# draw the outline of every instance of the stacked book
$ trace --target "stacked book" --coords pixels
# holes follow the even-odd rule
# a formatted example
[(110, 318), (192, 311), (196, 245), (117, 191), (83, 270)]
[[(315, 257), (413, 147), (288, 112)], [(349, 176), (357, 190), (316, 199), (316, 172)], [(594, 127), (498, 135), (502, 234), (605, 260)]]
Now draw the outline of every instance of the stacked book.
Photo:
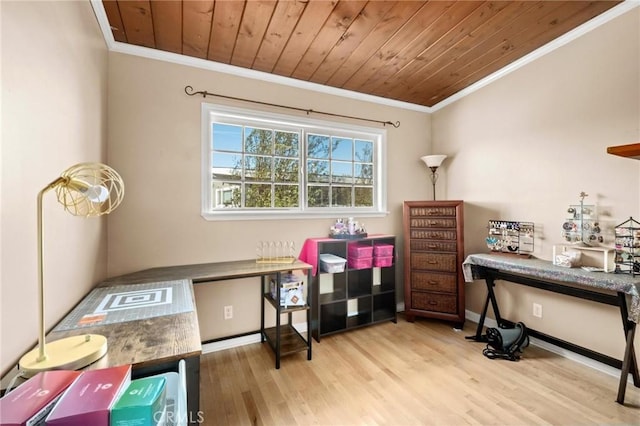
[(111, 411), (110, 426), (151, 425), (164, 424), (163, 419), (165, 415), (164, 408), (166, 404), (166, 381), (164, 377), (154, 376), (133, 380), (126, 391), (117, 402)]
[(110, 426), (110, 410), (131, 383), (131, 365), (120, 366), (102, 369), (84, 371), (65, 392), (60, 400), (46, 418), (46, 425), (85, 426), (89, 425), (98, 426)]
[(47, 371), (36, 374), (12, 392), (0, 399), (0, 425), (12, 426), (35, 425), (44, 424), (44, 420), (65, 391), (82, 373), (74, 371)]
[(139, 379), (131, 380), (131, 365), (124, 365), (115, 367), (78, 372), (61, 370), (40, 372), (0, 399), (0, 425), (5, 426), (89, 426), (121, 426), (142, 425), (155, 426), (173, 424), (175, 419), (167, 419), (171, 416), (166, 409), (167, 380), (163, 374)]

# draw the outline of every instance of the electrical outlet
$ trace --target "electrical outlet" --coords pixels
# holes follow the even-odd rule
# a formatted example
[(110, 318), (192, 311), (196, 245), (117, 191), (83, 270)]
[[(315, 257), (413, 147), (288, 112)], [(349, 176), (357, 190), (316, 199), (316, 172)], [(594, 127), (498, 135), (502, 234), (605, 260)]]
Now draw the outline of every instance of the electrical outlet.
[(233, 317), (233, 307), (230, 305), (226, 306), (224, 306), (224, 318), (225, 320), (232, 319)]
[(537, 303), (533, 303), (533, 316), (538, 318), (542, 318), (542, 305)]

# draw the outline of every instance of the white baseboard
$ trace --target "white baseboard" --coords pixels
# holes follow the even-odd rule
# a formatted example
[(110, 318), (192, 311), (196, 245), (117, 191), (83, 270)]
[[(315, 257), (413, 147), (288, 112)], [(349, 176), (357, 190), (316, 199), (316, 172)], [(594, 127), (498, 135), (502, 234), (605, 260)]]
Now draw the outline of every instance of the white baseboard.
[[(203, 344), (202, 347), (202, 354), (210, 353), (256, 343), (260, 343), (261, 341), (260, 332), (239, 337), (231, 338)], [(307, 322), (292, 325), (300, 334), (306, 333), (307, 327)]]
[(255, 343), (259, 343), (261, 341), (259, 333), (255, 333), (249, 335), (221, 340), (213, 342), (202, 344), (202, 354), (206, 354), (224, 350), (242, 346)]
[[(530, 344), (541, 348), (558, 355), (596, 370), (617, 378), (620, 378), (620, 370), (603, 363), (597, 361), (539, 339), (530, 337)], [(480, 319), (480, 314), (467, 310), (465, 310), (466, 319), (477, 324)], [(497, 322), (491, 318), (485, 318), (484, 326), (489, 327), (497, 327)], [(633, 383), (633, 378), (631, 374), (628, 374), (628, 383)]]
[[(232, 348), (261, 342), (260, 333), (253, 333), (253, 334), (221, 340), (214, 342), (202, 344), (202, 353), (204, 354), (211, 353)], [(303, 334), (307, 332), (307, 323), (292, 324), (293, 326), (299, 333)], [(404, 303), (397, 303), (397, 312), (404, 312)]]

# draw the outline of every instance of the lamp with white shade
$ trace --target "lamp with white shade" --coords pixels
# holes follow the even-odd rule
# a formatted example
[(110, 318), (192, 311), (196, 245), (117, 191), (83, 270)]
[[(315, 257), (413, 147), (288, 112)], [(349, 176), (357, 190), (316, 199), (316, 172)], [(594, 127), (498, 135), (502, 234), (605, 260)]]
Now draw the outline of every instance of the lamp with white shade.
[(80, 163), (65, 170), (62, 175), (50, 183), (37, 194), (38, 270), (39, 296), (39, 333), (38, 346), (23, 356), (19, 362), (19, 368), (23, 376), (30, 377), (39, 372), (58, 369), (78, 369), (90, 364), (104, 356), (107, 350), (107, 341), (104, 336), (93, 334), (85, 334), (57, 340), (47, 344), (45, 340), (45, 329), (44, 298), (42, 198), (47, 191), (55, 189), (58, 200), (69, 213), (76, 216), (93, 217), (108, 214), (120, 205), (124, 196), (124, 184), (119, 174), (108, 166), (98, 163)]
[(438, 178), (437, 170), (443, 162), (447, 157), (446, 155), (428, 155), (420, 158), (427, 166), (431, 171), (431, 178), (433, 189), (433, 200), (436, 200), (435, 186)]

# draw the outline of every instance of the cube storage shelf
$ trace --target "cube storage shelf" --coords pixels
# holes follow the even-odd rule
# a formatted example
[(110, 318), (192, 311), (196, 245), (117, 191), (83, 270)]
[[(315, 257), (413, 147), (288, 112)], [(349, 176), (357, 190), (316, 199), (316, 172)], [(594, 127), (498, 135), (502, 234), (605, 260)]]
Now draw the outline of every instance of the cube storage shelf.
[[(397, 322), (395, 270), (396, 249), (394, 236), (372, 236), (356, 240), (318, 240), (318, 272), (314, 279), (311, 314), (312, 318), (311, 325), (312, 336), (319, 342), (323, 336), (385, 321)], [(347, 262), (343, 272), (331, 273), (323, 271), (320, 260), (321, 254), (331, 254), (342, 258)], [(377, 253), (384, 254), (386, 258), (391, 257), (392, 261), (386, 260), (382, 263), (389, 266), (374, 266)], [(353, 258), (358, 255), (365, 256), (360, 258)], [(378, 246), (383, 250), (375, 250)], [(348, 261), (350, 252), (352, 257)], [(359, 269), (351, 267), (356, 265)]]

